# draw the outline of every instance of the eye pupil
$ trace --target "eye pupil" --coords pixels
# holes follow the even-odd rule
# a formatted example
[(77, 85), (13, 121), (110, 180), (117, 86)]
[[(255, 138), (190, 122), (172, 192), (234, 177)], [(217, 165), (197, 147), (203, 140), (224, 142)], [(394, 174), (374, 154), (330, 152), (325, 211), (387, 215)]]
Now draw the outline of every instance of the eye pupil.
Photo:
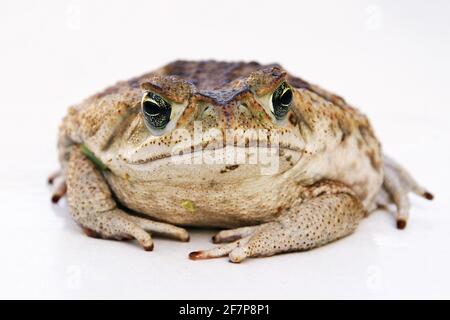
[(289, 110), (292, 100), (293, 96), (292, 91), (284, 81), (275, 91), (272, 96), (272, 100), (273, 112), (274, 116), (279, 120), (285, 117)]
[(282, 94), (280, 98), (280, 102), (284, 105), (289, 105), (291, 103), (292, 99), (292, 91), (289, 89)]
[(148, 93), (144, 98), (142, 104), (142, 109), (146, 124), (152, 128), (157, 129), (164, 129), (170, 120), (171, 110), (171, 105), (165, 100), (159, 96), (152, 93)]
[(160, 112), (160, 107), (155, 103), (151, 101), (145, 101), (144, 104), (144, 111), (147, 115), (151, 116), (155, 116), (159, 114)]

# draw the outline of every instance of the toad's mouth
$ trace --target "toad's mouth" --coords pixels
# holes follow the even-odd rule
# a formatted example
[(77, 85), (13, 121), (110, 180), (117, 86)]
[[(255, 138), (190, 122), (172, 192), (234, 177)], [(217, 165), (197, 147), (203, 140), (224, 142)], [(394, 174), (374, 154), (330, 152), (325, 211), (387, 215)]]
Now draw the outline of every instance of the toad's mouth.
[[(288, 153), (292, 153), (303, 154), (303, 148), (284, 143), (280, 143), (272, 146), (271, 144), (259, 146), (256, 141), (254, 144), (250, 143), (244, 146), (229, 144), (214, 147), (199, 145), (194, 145), (182, 148), (173, 148), (171, 151), (170, 148), (158, 148), (159, 150), (144, 148), (135, 151), (128, 157), (123, 156), (121, 160), (130, 165), (141, 165), (159, 161), (170, 161), (175, 164), (180, 163), (184, 164), (191, 159), (193, 164), (221, 164), (221, 159), (226, 164), (240, 164), (244, 161), (249, 161), (248, 164), (260, 164), (261, 157), (281, 157)], [(208, 160), (204, 162), (198, 161), (206, 157)]]

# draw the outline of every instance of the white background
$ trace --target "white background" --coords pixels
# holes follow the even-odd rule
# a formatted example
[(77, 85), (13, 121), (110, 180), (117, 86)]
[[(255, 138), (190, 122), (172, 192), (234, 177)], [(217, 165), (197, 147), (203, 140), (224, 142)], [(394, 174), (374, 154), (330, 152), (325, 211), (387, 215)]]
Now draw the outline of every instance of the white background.
[[(450, 2), (446, 1), (169, 1), (2, 1), (0, 5), (0, 214), (0, 298), (360, 298), (450, 298), (450, 253), (449, 146)], [(85, 236), (69, 217), (65, 201), (56, 207), (49, 202), (51, 190), (46, 184), (46, 176), (58, 167), (56, 152), (57, 127), (68, 106), (117, 81), (141, 74), (178, 58), (194, 59), (257, 60), (263, 63), (278, 62), (293, 73), (338, 93), (368, 114), (386, 151), (410, 169), (416, 177), (436, 195), (435, 201), (429, 202), (413, 197), (410, 223), (405, 231), (395, 230), (393, 216), (380, 210), (365, 219), (354, 235), (316, 250), (261, 259), (250, 259), (239, 265), (228, 263), (226, 259), (193, 262), (186, 258), (189, 251), (211, 247), (209, 240), (214, 230), (192, 230), (189, 244), (155, 238), (155, 251), (146, 253), (135, 244), (92, 239)]]

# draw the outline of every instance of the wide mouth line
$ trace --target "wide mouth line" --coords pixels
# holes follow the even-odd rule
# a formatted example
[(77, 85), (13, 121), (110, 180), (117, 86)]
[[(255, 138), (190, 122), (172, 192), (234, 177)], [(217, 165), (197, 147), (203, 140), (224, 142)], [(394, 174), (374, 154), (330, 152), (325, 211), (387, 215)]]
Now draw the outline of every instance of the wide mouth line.
[(126, 163), (134, 165), (140, 164), (144, 164), (173, 157), (180, 157), (187, 156), (202, 152), (217, 151), (223, 150), (228, 148), (249, 150), (250, 148), (263, 149), (267, 150), (272, 149), (277, 149), (281, 151), (285, 150), (295, 152), (303, 152), (303, 149), (280, 143), (277, 147), (267, 146), (251, 145), (245, 146), (241, 146), (232, 144), (228, 144), (221, 146), (217, 148), (204, 147), (200, 144), (198, 145), (190, 146), (180, 150), (175, 154), (171, 152), (164, 152), (147, 158), (135, 159), (137, 160), (123, 159)]

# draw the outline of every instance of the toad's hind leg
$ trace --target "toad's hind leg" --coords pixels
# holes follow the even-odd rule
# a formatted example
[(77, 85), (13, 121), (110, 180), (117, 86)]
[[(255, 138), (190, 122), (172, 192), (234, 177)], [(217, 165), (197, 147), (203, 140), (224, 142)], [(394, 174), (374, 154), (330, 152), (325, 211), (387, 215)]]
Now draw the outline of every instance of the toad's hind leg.
[(433, 195), (423, 187), (419, 185), (406, 169), (389, 157), (385, 155), (384, 158), (384, 174), (383, 187), (378, 194), (377, 203), (382, 206), (386, 206), (390, 203), (394, 203), (397, 208), (396, 216), (397, 228), (401, 229), (405, 228), (409, 217), (410, 203), (408, 196), (409, 191), (429, 200), (433, 200)]
[(286, 210), (274, 221), (249, 229), (235, 229), (224, 235), (216, 237), (215, 241), (241, 236), (242, 239), (208, 250), (192, 252), (189, 256), (193, 260), (219, 257), (228, 255), (231, 262), (240, 262), (248, 257), (269, 256), (284, 252), (308, 250), (314, 248), (343, 237), (353, 232), (365, 214), (365, 210), (359, 200), (349, 193), (341, 192), (342, 193), (323, 194), (296, 204)]
[(85, 155), (78, 146), (74, 146), (71, 151), (67, 172), (67, 196), (71, 214), (74, 219), (83, 229), (87, 235), (97, 237), (120, 240), (135, 238), (145, 250), (153, 250), (153, 243), (149, 232), (153, 232), (159, 234), (171, 237), (183, 241), (188, 241), (189, 237), (186, 230), (165, 223), (155, 222), (142, 218), (131, 216), (117, 207), (106, 182), (102, 174), (96, 167)]

